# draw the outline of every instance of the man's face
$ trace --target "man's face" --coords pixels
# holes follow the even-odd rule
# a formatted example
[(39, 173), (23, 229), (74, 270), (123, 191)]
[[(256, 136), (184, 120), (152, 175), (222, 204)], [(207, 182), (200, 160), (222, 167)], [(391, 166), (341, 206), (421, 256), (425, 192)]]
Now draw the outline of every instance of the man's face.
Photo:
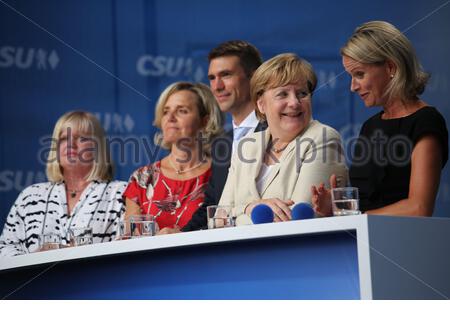
[(210, 83), (210, 87), (222, 111), (233, 113), (250, 102), (250, 81), (240, 63), (239, 57), (235, 56), (223, 56), (212, 59), (209, 65), (208, 76)]

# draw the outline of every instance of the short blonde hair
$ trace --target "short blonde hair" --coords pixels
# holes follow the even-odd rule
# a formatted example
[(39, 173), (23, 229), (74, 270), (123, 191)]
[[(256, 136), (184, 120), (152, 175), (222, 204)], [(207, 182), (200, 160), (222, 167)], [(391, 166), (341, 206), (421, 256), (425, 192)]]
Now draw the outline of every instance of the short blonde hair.
[[(259, 98), (269, 89), (283, 86), (301, 81), (305, 81), (308, 87), (309, 93), (312, 95), (317, 85), (317, 77), (310, 63), (293, 53), (282, 53), (266, 61), (256, 70), (251, 79), (250, 84), (250, 92), (252, 103), (256, 105)], [(256, 108), (257, 117), (261, 120), (266, 120), (265, 115), (260, 112), (258, 108)]]
[[(161, 122), (163, 115), (163, 109), (171, 95), (177, 92), (186, 90), (194, 93), (197, 98), (197, 106), (200, 119), (208, 118), (207, 122), (203, 130), (203, 138), (205, 138), (206, 143), (203, 148), (207, 155), (211, 155), (211, 148), (212, 140), (223, 132), (224, 116), (220, 109), (218, 104), (209, 87), (201, 83), (181, 82), (177, 82), (168, 86), (161, 94), (156, 104), (154, 125), (161, 130)], [(161, 145), (164, 149), (170, 149), (171, 144), (164, 142), (162, 132), (158, 132), (154, 138), (155, 144)]]
[(68, 112), (59, 118), (53, 131), (50, 151), (48, 156), (46, 172), (48, 180), (52, 182), (60, 182), (64, 181), (63, 169), (61, 167), (59, 161), (59, 150), (60, 137), (63, 132), (69, 128), (88, 134), (92, 135), (92, 139), (96, 142), (94, 162), (91, 170), (85, 179), (88, 181), (96, 180), (101, 181), (108, 181), (112, 180), (113, 171), (109, 153), (107, 149), (105, 133), (98, 119), (91, 113), (79, 110)]
[(390, 100), (394, 98), (399, 98), (403, 100), (416, 100), (420, 94), (422, 94), (429, 78), (429, 74), (423, 71), (414, 49), (411, 43), (406, 36), (390, 23), (383, 21), (372, 21), (363, 24), (357, 28), (344, 46), (340, 50), (341, 54), (364, 64), (376, 64), (380, 65), (390, 61), (395, 64), (397, 69), (385, 92), (385, 96)]

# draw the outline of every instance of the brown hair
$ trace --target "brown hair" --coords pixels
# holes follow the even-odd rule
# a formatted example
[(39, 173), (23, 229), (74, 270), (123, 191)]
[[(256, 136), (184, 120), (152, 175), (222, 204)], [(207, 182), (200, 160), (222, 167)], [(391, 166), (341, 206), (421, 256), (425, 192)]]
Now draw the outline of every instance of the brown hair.
[(262, 60), (261, 55), (257, 48), (251, 44), (245, 41), (239, 40), (231, 40), (220, 44), (209, 52), (208, 57), (209, 62), (214, 59), (219, 57), (228, 56), (235, 56), (239, 57), (240, 63), (246, 74), (249, 79), (256, 69), (262, 64)]

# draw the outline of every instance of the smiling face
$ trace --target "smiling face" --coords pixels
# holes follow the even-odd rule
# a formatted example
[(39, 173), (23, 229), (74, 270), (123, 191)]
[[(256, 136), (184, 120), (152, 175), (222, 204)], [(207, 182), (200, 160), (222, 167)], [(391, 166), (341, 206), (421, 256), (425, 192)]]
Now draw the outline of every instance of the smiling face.
[(267, 122), (273, 137), (286, 142), (292, 141), (296, 137), (306, 128), (310, 121), (312, 116), (311, 103), (311, 96), (304, 80), (284, 86), (269, 89), (264, 92), (258, 100), (257, 103), (260, 112), (266, 116)]
[(386, 89), (391, 79), (391, 75), (395, 74), (395, 67), (392, 63), (374, 64), (363, 64), (347, 56), (343, 56), (343, 65), (347, 73), (349, 73), (351, 77), (351, 92), (357, 92), (367, 107), (374, 106), (384, 106), (387, 102), (387, 98), (385, 95)]
[(195, 93), (187, 90), (181, 90), (170, 95), (163, 107), (161, 122), (161, 128), (163, 133), (164, 143), (173, 144), (183, 138), (189, 138), (193, 140), (204, 125), (203, 123), (207, 120), (202, 121), (199, 114), (198, 105), (199, 101)]
[(236, 56), (223, 56), (215, 58), (210, 61), (208, 73), (208, 78), (210, 82), (210, 87), (220, 107), (221, 111), (233, 113), (234, 112), (239, 111), (240, 107), (247, 105), (250, 101), (250, 90), (249, 79), (240, 63), (240, 58)]
[(90, 133), (84, 132), (81, 131), (74, 126), (69, 126), (62, 129), (58, 141), (58, 153), (60, 166), (65, 170), (76, 168), (91, 168), (95, 159), (95, 155), (98, 148), (98, 145)]

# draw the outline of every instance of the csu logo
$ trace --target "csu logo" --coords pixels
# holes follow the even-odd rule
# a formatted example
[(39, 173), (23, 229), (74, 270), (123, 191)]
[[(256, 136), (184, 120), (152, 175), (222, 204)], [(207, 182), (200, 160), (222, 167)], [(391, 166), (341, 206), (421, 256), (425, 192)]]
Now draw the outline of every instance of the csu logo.
[(28, 186), (32, 184), (47, 181), (46, 177), (45, 172), (41, 171), (24, 171), (20, 170), (16, 171), (10, 170), (0, 171), (0, 192), (21, 191)]
[(2, 46), (4, 47), (0, 47), (0, 67), (3, 68), (15, 67), (21, 69), (26, 69), (35, 68), (39, 70), (53, 70), (59, 65), (60, 59), (56, 51), (54, 50), (49, 51), (41, 48), (29, 48), (6, 46)]
[(176, 57), (144, 55), (138, 58), (136, 66), (138, 73), (143, 76), (160, 77), (186, 77), (198, 82), (202, 82), (205, 73), (201, 66), (198, 65), (194, 66), (194, 60), (190, 57)]
[(132, 132), (133, 128), (134, 128), (135, 122), (132, 117), (128, 114), (110, 113), (109, 112), (105, 113), (100, 113), (98, 112), (94, 114), (98, 118), (106, 132), (115, 133), (128, 133)]

